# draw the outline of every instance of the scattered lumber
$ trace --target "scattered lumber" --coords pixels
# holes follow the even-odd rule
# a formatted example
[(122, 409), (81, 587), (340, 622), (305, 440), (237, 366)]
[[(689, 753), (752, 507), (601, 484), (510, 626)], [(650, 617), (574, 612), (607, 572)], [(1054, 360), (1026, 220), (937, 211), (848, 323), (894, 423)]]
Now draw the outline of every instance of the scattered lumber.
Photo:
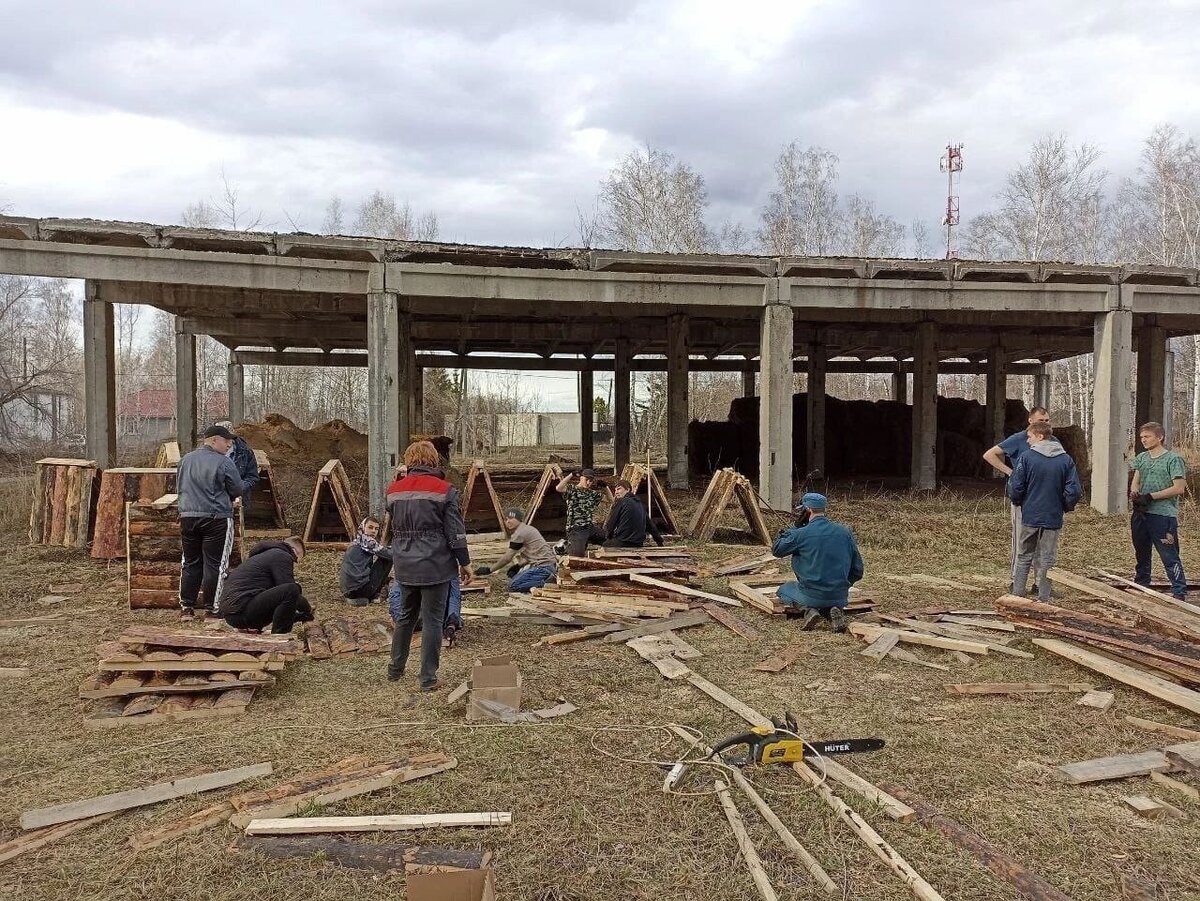
[(1015, 888), (1020, 897), (1032, 901), (1070, 901), (1069, 897), (1042, 878), (1002, 851), (978, 833), (959, 822), (941, 813), (913, 792), (898, 786), (888, 785), (887, 789), (890, 793), (904, 800), (919, 818), (922, 825), (939, 833), (952, 842), (970, 853), (992, 874)]
[(887, 791), (874, 785), (851, 771), (831, 757), (825, 756), (817, 764), (818, 770), (823, 771), (825, 777), (858, 794), (866, 800), (881, 807), (891, 819), (901, 822), (907, 822), (915, 816), (914, 809), (903, 803)]
[(669, 631), (708, 624), (712, 621), (707, 611), (700, 610), (681, 613), (663, 619), (650, 622), (619, 631), (611, 631), (605, 635), (603, 640), (607, 643), (625, 642), (633, 638), (637, 638)]
[(1054, 768), (1056, 775), (1068, 784), (1079, 784), (1128, 778), (1135, 776), (1145, 776), (1155, 771), (1171, 771), (1174, 767), (1161, 749), (1132, 754), (1123, 754), (1060, 765)]
[(710, 481), (688, 527), (687, 535), (700, 542), (710, 541), (718, 525), (719, 519), (731, 500), (736, 498), (749, 526), (750, 533), (769, 548), (773, 544), (771, 532), (760, 509), (757, 495), (748, 479), (732, 469), (727, 468), (716, 471)]
[(892, 616), (884, 614), (878, 618), (915, 632), (985, 645), (990, 652), (1027, 659), (1033, 659), (1033, 654), (1006, 646), (1007, 642), (1014, 639), (982, 634), (973, 629), (949, 623), (934, 623), (916, 619)]
[(95, 487), (98, 469), (95, 461), (61, 458), (45, 458), (36, 462), (35, 467), (29, 529), (29, 542), (35, 545), (50, 545), (74, 548), (85, 548), (91, 538), (96, 496)]
[(1143, 729), (1159, 732), (1189, 741), (1194, 740), (1200, 740), (1200, 731), (1185, 728), (1128, 715), (1123, 718), (1131, 724)]
[(102, 814), (113, 813), (236, 784), (246, 780), (272, 774), (272, 765), (267, 762), (197, 776), (180, 778), (173, 781), (63, 804), (26, 811), (20, 817), (21, 829), (31, 829), (94, 817)]
[(927, 661), (908, 651), (898, 646), (894, 646), (889, 652), (889, 657), (907, 662), (942, 671), (949, 671), (950, 667), (945, 665)]
[(330, 459), (318, 473), (311, 504), (302, 537), (306, 544), (337, 544), (354, 540), (361, 517), (348, 477), (339, 459)]
[(810, 643), (802, 638), (798, 638), (776, 653), (756, 664), (753, 670), (774, 673), (781, 672), (793, 663), (808, 650)]
[(1159, 819), (1165, 816), (1172, 816), (1178, 818), (1183, 818), (1184, 814), (1176, 808), (1171, 805), (1155, 800), (1143, 795), (1121, 797), (1122, 802), (1135, 813), (1139, 816), (1146, 819)]
[(714, 570), (713, 574), (717, 576), (727, 576), (752, 573), (761, 568), (779, 562), (770, 552), (745, 556), (739, 556)]
[(712, 603), (705, 603), (703, 608), (712, 618), (731, 631), (748, 641), (757, 641), (762, 637), (761, 633), (733, 613)]
[(986, 590), (978, 585), (969, 585), (962, 582), (924, 574), (890, 574), (886, 573), (882, 576), (891, 581), (896, 581), (905, 584), (913, 584), (924, 585), (935, 588), (956, 591), (978, 592)]
[(774, 615), (783, 615), (785, 611), (783, 603), (772, 593), (768, 594), (740, 579), (730, 579), (728, 585), (730, 593), (743, 602), (766, 613)]
[(720, 779), (716, 779), (715, 786), (717, 796), (742, 856), (761, 897), (766, 901), (778, 901), (778, 897), (771, 884), (761, 860), (746, 829), (743, 819), (731, 797), (726, 783)]
[(848, 628), (851, 634), (872, 643), (886, 631), (895, 631), (899, 641), (947, 650), (955, 650), (973, 654), (988, 654), (989, 644), (949, 638), (906, 630), (889, 630), (873, 624), (863, 623), (851, 623)]
[(175, 490), (176, 470), (169, 468), (117, 468), (104, 471), (101, 476), (95, 515), (95, 523), (91, 556), (96, 559), (114, 559), (124, 556), (127, 550), (125, 513), (127, 504), (142, 502), (149, 503)]
[(1196, 616), (1200, 616), (1200, 606), (1179, 600), (1170, 594), (1156, 590), (1150, 587), (1141, 585), (1135, 581), (1098, 569), (1099, 574), (1108, 579), (1149, 596), (1167, 605), (1172, 606)]
[(684, 585), (661, 580), (649, 575), (634, 574), (629, 577), (632, 582), (657, 588), (662, 590), (721, 604), (738, 607), (742, 606), (741, 602), (735, 599), (707, 592)]
[(1200, 693), (1168, 681), (1155, 675), (1059, 640), (1038, 638), (1033, 640), (1033, 644), (1080, 665), (1149, 694), (1158, 699), (1196, 714), (1200, 714)]
[[(622, 470), (620, 478), (629, 482), (632, 487), (632, 494), (636, 497), (645, 496), (648, 516), (658, 525), (664, 534), (679, 534), (679, 529), (675, 517), (665, 493), (653, 469), (638, 463), (627, 463)], [(643, 481), (647, 482), (645, 493), (641, 491)]]
[(485, 462), (478, 459), (473, 461), (466, 476), (462, 496), (462, 513), (467, 532), (494, 532), (498, 529), (502, 534), (506, 534), (502, 509)]
[(937, 620), (942, 623), (949, 623), (979, 629), (1010, 632), (1016, 631), (1015, 626), (1009, 623), (995, 620), (987, 620), (974, 617), (955, 615), (940, 615)]
[(879, 633), (861, 653), (862, 656), (868, 657), (877, 661), (881, 660), (896, 646), (900, 639), (900, 633), (894, 629), (885, 629)]
[(570, 576), (573, 581), (579, 583), (599, 579), (612, 579), (627, 578), (633, 575), (653, 575), (673, 572), (671, 568), (663, 567), (635, 567), (633, 568), (619, 568), (613, 569), (603, 568), (587, 571), (570, 572)]
[(1102, 712), (1106, 711), (1111, 707), (1115, 700), (1115, 695), (1111, 692), (1096, 690), (1089, 690), (1076, 702), (1078, 705), (1090, 707), (1101, 711)]
[(305, 649), (313, 659), (324, 659), (351, 654), (375, 654), (390, 648), (392, 627), (391, 619), (384, 617), (374, 618), (369, 621), (357, 620), (341, 617), (306, 623), (302, 633)]
[(564, 496), (558, 493), (556, 489), (564, 474), (559, 464), (549, 463), (545, 467), (535, 488), (526, 515), (526, 522), (534, 526), (544, 535), (560, 535), (565, 533), (566, 521), (566, 506)]
[(632, 556), (656, 559), (665, 558), (687, 560), (695, 560), (694, 554), (688, 546), (665, 545), (660, 547), (624, 548), (596, 548), (591, 551), (593, 559), (603, 560), (628, 558)]
[(467, 827), (494, 827), (511, 825), (513, 815), (509, 812), (482, 812), (369, 816), (265, 818), (252, 820), (245, 828), (246, 835), (289, 835), (323, 833), (404, 831), (432, 828)]
[(424, 847), (403, 843), (382, 843), (350, 840), (340, 836), (315, 834), (295, 836), (243, 836), (239, 842), (239, 848), (254, 851), (276, 859), (301, 858), (310, 859), (319, 854), (324, 859), (348, 868), (381, 872), (403, 871), (408, 866), (425, 866), (459, 869), (479, 869), (487, 863), (489, 852), (432, 847)]
[(267, 455), (258, 449), (254, 450), (259, 472), (259, 480), (252, 491), (248, 508), (243, 511), (244, 520), (247, 527), (258, 529), (287, 528), (287, 522), (281, 498), (276, 485), (273, 468)]
[(11, 840), (0, 844), (0, 864), (26, 853), (39, 848), (72, 834), (113, 818), (118, 812), (110, 812), (96, 815), (34, 830), (18, 836)]
[(1175, 768), (1186, 772), (1193, 776), (1200, 776), (1200, 741), (1170, 746), (1164, 749), (1164, 753), (1167, 759)]
[[(125, 550), (129, 609), (173, 609), (179, 607), (180, 561), (183, 553), (176, 494), (169, 494), (151, 501), (129, 502), (125, 508)], [(236, 566), (245, 556), (243, 524), (240, 511), (234, 518), (234, 542), (230, 556), (230, 567)]]
[(1200, 790), (1192, 786), (1171, 777), (1160, 771), (1154, 771), (1149, 774), (1152, 781), (1181, 795), (1195, 802), (1200, 802)]
[(1124, 591), (1102, 582), (1073, 574), (1054, 567), (1049, 572), (1049, 577), (1055, 582), (1104, 600), (1114, 603), (1138, 615), (1140, 627), (1148, 630), (1153, 626), (1156, 630), (1169, 630), (1164, 633), (1200, 642), (1200, 618), (1174, 606), (1168, 605), (1144, 594)]
[(1093, 687), (1089, 683), (1066, 682), (1022, 683), (1005, 683), (985, 682), (983, 683), (958, 683), (946, 684), (944, 688), (948, 694), (969, 695), (998, 695), (1031, 694), (1066, 693), (1075, 694), (1082, 691), (1091, 691)]

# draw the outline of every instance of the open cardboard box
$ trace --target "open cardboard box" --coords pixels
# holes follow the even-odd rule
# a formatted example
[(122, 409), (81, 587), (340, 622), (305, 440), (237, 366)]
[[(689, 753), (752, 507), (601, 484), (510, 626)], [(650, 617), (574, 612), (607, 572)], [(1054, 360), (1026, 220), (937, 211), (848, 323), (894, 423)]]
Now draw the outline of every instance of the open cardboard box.
[(516, 711), (520, 709), (522, 690), (522, 679), (518, 668), (509, 656), (496, 656), (477, 660), (472, 670), (469, 681), (470, 693), (466, 716), (468, 723), (492, 718), (489, 714), (478, 702), (484, 700), (504, 705)]
[(407, 872), (407, 901), (495, 901), (493, 873), (490, 865), (477, 869), (443, 869), (410, 867)]

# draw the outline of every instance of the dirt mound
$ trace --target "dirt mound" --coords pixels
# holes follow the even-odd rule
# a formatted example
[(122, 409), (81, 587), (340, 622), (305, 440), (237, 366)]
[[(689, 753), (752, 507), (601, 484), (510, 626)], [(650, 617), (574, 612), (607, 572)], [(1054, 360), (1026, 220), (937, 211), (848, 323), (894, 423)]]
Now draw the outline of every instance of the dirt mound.
[(318, 468), (332, 458), (365, 462), (367, 454), (367, 436), (359, 432), (339, 418), (307, 430), (299, 427), (286, 416), (270, 413), (259, 423), (242, 423), (237, 428), (238, 433), (254, 448), (267, 454), (273, 465), (306, 466), (316, 463)]

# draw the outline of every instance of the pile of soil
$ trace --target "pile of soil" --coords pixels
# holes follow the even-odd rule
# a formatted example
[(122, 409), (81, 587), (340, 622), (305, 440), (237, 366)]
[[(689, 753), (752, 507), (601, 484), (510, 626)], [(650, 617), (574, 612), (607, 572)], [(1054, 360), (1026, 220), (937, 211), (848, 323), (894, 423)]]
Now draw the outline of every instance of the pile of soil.
[(235, 429), (254, 449), (264, 451), (275, 466), (308, 466), (316, 462), (318, 470), (329, 459), (339, 458), (344, 464), (349, 460), (365, 465), (368, 451), (366, 435), (357, 431), (338, 418), (310, 429), (302, 429), (287, 417), (280, 414), (270, 413), (260, 423), (250, 422), (239, 424)]

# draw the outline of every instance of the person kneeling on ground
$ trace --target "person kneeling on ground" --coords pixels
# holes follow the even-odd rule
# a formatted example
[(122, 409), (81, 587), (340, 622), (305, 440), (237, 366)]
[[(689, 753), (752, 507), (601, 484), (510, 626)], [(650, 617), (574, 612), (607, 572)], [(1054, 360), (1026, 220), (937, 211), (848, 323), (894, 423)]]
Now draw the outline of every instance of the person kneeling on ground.
[(646, 508), (634, 494), (630, 482), (623, 479), (617, 482), (613, 490), (615, 500), (604, 528), (607, 537), (602, 546), (608, 548), (639, 548), (644, 546), (648, 531), (660, 548), (664, 543), (663, 536), (650, 517)]
[(295, 579), (294, 566), (306, 554), (302, 538), (292, 536), (282, 541), (270, 540), (260, 542), (253, 547), (247, 559), (226, 577), (222, 599), (221, 612), (227, 624), (241, 631), (260, 632), (269, 624), (274, 635), (290, 633), (296, 621), (307, 622), (313, 619), (314, 612)]
[(1051, 586), (1048, 573), (1055, 564), (1065, 513), (1073, 511), (1082, 496), (1082, 489), (1075, 462), (1054, 437), (1050, 423), (1035, 422), (1029, 425), (1027, 431), (1029, 450), (1021, 454), (1013, 470), (1008, 487), (1009, 498), (1021, 516), (1017, 563), (1014, 573), (1013, 594), (1025, 598), (1031, 568), (1034, 572), (1039, 601), (1046, 602), (1051, 599)]
[(504, 526), (509, 533), (509, 549), (500, 559), (490, 566), (481, 566), (475, 570), (475, 575), (486, 576), (505, 567), (515, 559), (519, 559), (520, 565), (508, 569), (509, 580), (508, 591), (518, 593), (529, 593), (532, 588), (539, 588), (555, 578), (557, 570), (557, 558), (552, 548), (537, 529), (525, 523), (523, 510), (512, 508), (505, 512)]
[(340, 573), (340, 587), (345, 598), (352, 606), (365, 606), (378, 598), (388, 581), (392, 566), (391, 550), (378, 542), (381, 526), (380, 520), (373, 516), (367, 516), (361, 522), (355, 539), (348, 548), (343, 558)]
[(864, 576), (864, 563), (849, 527), (826, 518), (827, 502), (825, 495), (806, 493), (797, 509), (801, 514), (796, 525), (782, 531), (774, 543), (771, 551), (775, 557), (790, 557), (797, 581), (784, 583), (778, 590), (778, 596), (787, 608), (815, 610), (829, 619), (833, 632), (843, 632), (846, 628), (846, 618), (843, 609), (848, 604), (850, 587)]

